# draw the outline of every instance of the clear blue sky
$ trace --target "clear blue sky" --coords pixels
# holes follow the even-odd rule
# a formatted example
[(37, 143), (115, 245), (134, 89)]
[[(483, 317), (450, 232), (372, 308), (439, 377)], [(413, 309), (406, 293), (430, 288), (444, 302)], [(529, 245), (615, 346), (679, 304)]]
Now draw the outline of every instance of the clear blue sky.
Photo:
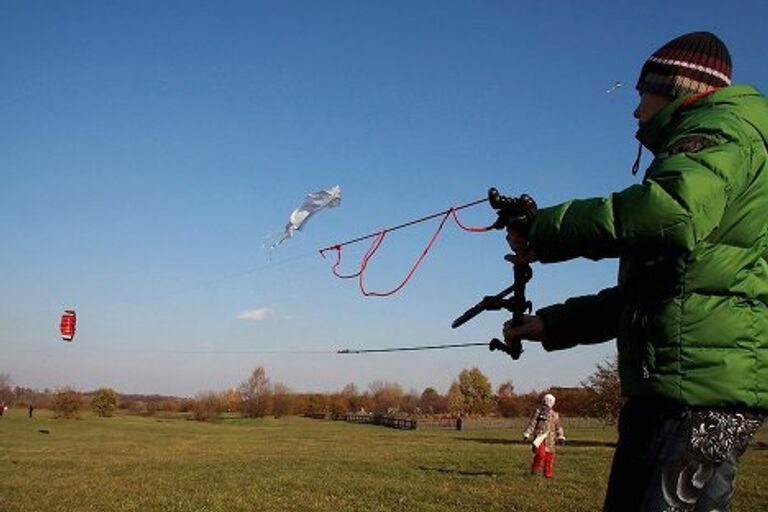
[[(0, 164), (3, 197), (0, 203), (0, 368), (18, 384), (35, 387), (113, 387), (120, 391), (186, 395), (238, 385), (255, 366), (264, 366), (269, 377), (300, 391), (333, 391), (352, 381), (362, 388), (379, 379), (399, 382), (407, 389), (434, 386), (444, 393), (461, 369), (477, 365), (497, 385), (510, 378), (519, 390), (576, 384), (614, 351), (612, 343), (548, 355), (532, 345), (518, 362), (478, 349), (359, 356), (290, 353), (294, 351), (485, 341), (498, 334), (505, 314), (488, 312), (455, 332), (450, 321), (483, 295), (506, 287), (511, 277), (501, 233), (468, 234), (450, 225), (408, 287), (392, 298), (363, 298), (353, 282), (337, 280), (316, 249), (484, 196), (491, 185), (510, 195), (530, 192), (543, 207), (574, 197), (601, 196), (633, 184), (635, 82), (640, 65), (659, 45), (687, 31), (712, 30), (724, 38), (733, 55), (735, 81), (768, 88), (766, 1), (534, 2), (370, 2), (56, 1), (6, 0), (0, 3)], [(616, 263), (576, 261), (554, 266), (538, 266), (528, 294), (538, 307), (612, 285)], [(392, 234), (367, 272), (370, 287), (383, 290), (399, 281), (435, 227), (435, 223)], [(344, 192), (341, 207), (318, 214), (303, 232), (270, 254), (261, 248), (265, 235), (281, 228), (305, 193), (339, 184)], [(58, 317), (65, 308), (77, 309), (80, 329), (71, 345), (58, 337)], [(463, 215), (472, 224), (490, 223), (493, 213), (480, 206)], [(357, 245), (344, 256), (351, 265), (366, 247)], [(267, 311), (262, 320), (237, 318), (254, 309)], [(608, 95), (605, 91), (618, 79), (626, 85)]]

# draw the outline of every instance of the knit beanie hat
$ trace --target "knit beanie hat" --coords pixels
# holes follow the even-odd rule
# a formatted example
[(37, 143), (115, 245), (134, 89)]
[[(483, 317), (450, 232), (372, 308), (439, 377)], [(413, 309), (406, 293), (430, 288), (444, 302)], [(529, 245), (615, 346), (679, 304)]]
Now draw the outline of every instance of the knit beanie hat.
[(669, 42), (657, 50), (645, 63), (641, 71), (636, 87), (640, 93), (647, 92), (675, 98), (695, 94), (705, 93), (731, 84), (732, 66), (730, 55), (726, 46), (717, 36), (708, 32), (693, 32), (681, 36)]

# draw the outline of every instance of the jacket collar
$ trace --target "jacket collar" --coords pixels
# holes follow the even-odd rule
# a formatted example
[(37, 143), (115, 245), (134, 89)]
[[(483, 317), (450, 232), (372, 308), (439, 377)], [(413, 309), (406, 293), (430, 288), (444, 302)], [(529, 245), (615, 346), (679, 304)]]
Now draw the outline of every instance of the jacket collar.
[(688, 99), (688, 97), (682, 97), (676, 99), (661, 109), (648, 121), (640, 126), (636, 133), (636, 137), (642, 144), (654, 154), (657, 153), (663, 140), (662, 134), (668, 126), (676, 113)]
[(679, 97), (664, 107), (652, 118), (646, 123), (640, 126), (636, 133), (637, 140), (654, 154), (658, 152), (665, 138), (665, 133), (678, 112), (688, 108), (695, 108), (720, 102), (737, 96), (754, 95), (760, 95), (760, 91), (749, 85), (735, 85), (720, 89), (700, 97), (694, 96)]

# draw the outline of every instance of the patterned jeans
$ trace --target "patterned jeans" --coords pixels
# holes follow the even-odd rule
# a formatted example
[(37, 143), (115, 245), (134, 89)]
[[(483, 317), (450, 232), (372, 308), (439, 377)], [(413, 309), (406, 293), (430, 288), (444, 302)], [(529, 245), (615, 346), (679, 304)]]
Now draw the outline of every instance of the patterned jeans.
[(766, 412), (728, 409), (692, 409), (670, 404), (635, 399), (628, 402), (621, 411), (619, 422), (619, 440), (614, 458), (603, 512), (727, 512), (734, 491), (734, 481), (739, 459), (746, 449), (749, 441), (765, 420)]

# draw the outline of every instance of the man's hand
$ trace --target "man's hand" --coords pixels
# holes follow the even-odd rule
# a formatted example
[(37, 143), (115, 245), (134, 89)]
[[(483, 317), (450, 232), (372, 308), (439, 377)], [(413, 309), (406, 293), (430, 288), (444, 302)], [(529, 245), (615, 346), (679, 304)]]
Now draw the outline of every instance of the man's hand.
[(510, 247), (515, 252), (504, 257), (506, 260), (514, 264), (526, 264), (534, 262), (538, 259), (535, 254), (526, 238), (516, 230), (508, 227), (507, 232), (506, 239)]
[(526, 441), (530, 440), (530, 434), (526, 433), (523, 434), (523, 439)]
[(545, 326), (541, 317), (533, 315), (523, 315), (523, 324), (519, 326), (512, 326), (512, 319), (504, 323), (503, 330), (504, 341), (508, 343), (521, 339), (536, 341), (544, 341), (546, 338)]

